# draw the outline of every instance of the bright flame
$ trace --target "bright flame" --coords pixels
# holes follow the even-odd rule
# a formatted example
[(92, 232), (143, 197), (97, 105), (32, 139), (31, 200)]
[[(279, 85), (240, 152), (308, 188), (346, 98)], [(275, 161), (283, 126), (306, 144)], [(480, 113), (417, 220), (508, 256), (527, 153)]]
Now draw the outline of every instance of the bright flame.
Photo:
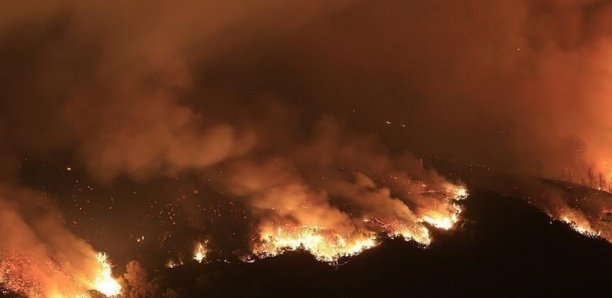
[(193, 259), (199, 263), (202, 263), (205, 258), (206, 258), (206, 254), (207, 252), (204, 244), (200, 243), (197, 243), (194, 253)]
[(93, 285), (93, 289), (99, 292), (108, 297), (113, 297), (117, 296), (121, 294), (121, 285), (112, 276), (112, 269), (110, 264), (105, 253), (98, 253), (97, 260), (101, 268), (97, 275)]
[(459, 220), (460, 216), (463, 211), (461, 207), (455, 203), (458, 201), (463, 200), (469, 196), (466, 186), (461, 185), (449, 185), (447, 190), (450, 203), (446, 208), (439, 208), (439, 210), (432, 209), (425, 211), (420, 220), (429, 224), (438, 229), (447, 230), (451, 230)]
[(254, 254), (264, 257), (274, 256), (282, 253), (285, 251), (291, 251), (302, 249), (311, 253), (318, 260), (333, 263), (337, 262), (341, 258), (355, 255), (378, 244), (374, 233), (364, 234), (359, 234), (352, 236), (344, 236), (329, 230), (314, 226), (301, 226), (299, 227), (280, 227), (262, 232), (259, 243), (254, 250)]
[(422, 221), (432, 225), (436, 228), (444, 230), (451, 230), (460, 219), (460, 215), (463, 211), (460, 206), (453, 203), (446, 212), (436, 211), (430, 211), (423, 215), (421, 219)]
[(452, 217), (438, 216), (433, 217), (427, 216), (422, 217), (423, 221), (428, 223), (439, 229), (445, 230), (449, 230), (452, 229), (455, 223), (458, 219), (455, 215), (456, 214), (454, 214), (450, 216)]

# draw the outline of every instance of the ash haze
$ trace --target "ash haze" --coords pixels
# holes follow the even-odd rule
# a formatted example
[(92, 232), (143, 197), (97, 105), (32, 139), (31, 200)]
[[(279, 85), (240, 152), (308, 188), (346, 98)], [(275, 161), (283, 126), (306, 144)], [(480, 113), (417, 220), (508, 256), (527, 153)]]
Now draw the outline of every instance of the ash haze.
[[(453, 230), (464, 210), (459, 201), (465, 197), (465, 183), (525, 199), (554, 219), (562, 221), (586, 236), (612, 241), (612, 227), (599, 219), (612, 211), (612, 7), (610, 0), (399, 1), (345, 0), (127, 1), (21, 1), (0, 2), (0, 232), (0, 268), (22, 268), (21, 280), (0, 271), (0, 286), (27, 296), (70, 295), (90, 291), (105, 293), (95, 282), (103, 269), (96, 260), (97, 250), (107, 250), (124, 264), (133, 259), (147, 265), (166, 262), (168, 257), (184, 259), (196, 241), (205, 241), (213, 256), (231, 254), (249, 261), (296, 249), (307, 250), (319, 260), (333, 263), (380, 244), (380, 234), (429, 246), (435, 230)], [(146, 271), (139, 262), (130, 262), (121, 281), (126, 298), (162, 295), (159, 285), (147, 284)], [(514, 178), (491, 183), (438, 168), (432, 160), (502, 172)], [(577, 196), (565, 187), (590, 186), (595, 192)], [(56, 277), (48, 274), (46, 265), (58, 269)], [(59, 284), (69, 284), (67, 292), (60, 292)], [(24, 269), (33, 262), (38, 271)], [(169, 290), (165, 296), (180, 295)]]

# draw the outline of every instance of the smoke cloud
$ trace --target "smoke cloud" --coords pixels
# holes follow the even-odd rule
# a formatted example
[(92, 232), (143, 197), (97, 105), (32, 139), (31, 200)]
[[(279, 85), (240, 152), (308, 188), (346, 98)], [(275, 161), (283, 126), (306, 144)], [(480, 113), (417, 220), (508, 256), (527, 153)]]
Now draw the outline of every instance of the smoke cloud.
[[(380, 134), (396, 140), (394, 147), (409, 148), (421, 155), (435, 153), (515, 171), (586, 182), (589, 170), (609, 176), (607, 152), (611, 142), (609, 117), (610, 33), (606, 25), (611, 9), (605, 1), (532, 1), (484, 3), (470, 1), (429, 3), (425, 1), (337, 1), (325, 4), (299, 1), (289, 4), (273, 1), (239, 1), (225, 4), (158, 1), (145, 9), (140, 2), (121, 5), (64, 1), (54, 5), (6, 4), (1, 29), (3, 41), (3, 135), (17, 152), (50, 153), (50, 149), (74, 151), (93, 174), (108, 180), (123, 174), (139, 177), (205, 167), (245, 153), (256, 143), (256, 138), (278, 138), (297, 133), (269, 124), (280, 124), (261, 117), (261, 112), (274, 113), (283, 108), (297, 125), (317, 118), (316, 113), (346, 118), (359, 130), (380, 130), (388, 120), (391, 126)], [(261, 108), (265, 104), (281, 106)]]

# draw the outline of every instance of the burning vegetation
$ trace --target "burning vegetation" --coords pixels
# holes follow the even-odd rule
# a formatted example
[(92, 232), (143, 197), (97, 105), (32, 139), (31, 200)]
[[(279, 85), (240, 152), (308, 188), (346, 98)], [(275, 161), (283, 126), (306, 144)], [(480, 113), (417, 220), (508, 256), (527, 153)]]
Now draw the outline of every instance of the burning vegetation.
[(366, 234), (354, 236), (337, 234), (319, 227), (300, 226), (298, 227), (272, 227), (267, 230), (260, 231), (260, 238), (255, 241), (254, 249), (254, 254), (260, 257), (270, 257), (278, 255), (285, 251), (302, 249), (309, 252), (318, 260), (332, 263), (338, 261), (339, 258), (352, 256), (377, 245), (377, 240), (375, 236)]
[(118, 280), (112, 276), (111, 266), (104, 253), (98, 253), (97, 264), (81, 272), (75, 271), (66, 264), (53, 263), (49, 264), (41, 264), (26, 256), (16, 253), (12, 255), (1, 254), (0, 271), (0, 285), (5, 289), (24, 296), (34, 298), (41, 297), (60, 298), (77, 297), (84, 298), (89, 297), (92, 291), (108, 297), (118, 297), (121, 293), (121, 286)]

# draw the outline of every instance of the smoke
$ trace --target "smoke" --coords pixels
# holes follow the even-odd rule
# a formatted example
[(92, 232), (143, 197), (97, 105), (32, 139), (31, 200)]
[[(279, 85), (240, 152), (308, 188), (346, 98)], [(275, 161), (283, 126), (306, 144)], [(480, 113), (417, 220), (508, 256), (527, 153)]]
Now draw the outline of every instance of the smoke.
[[(311, 227), (348, 238), (370, 237), (372, 233), (398, 234), (422, 243), (429, 242), (428, 226), (445, 228), (454, 225), (459, 210), (451, 198), (456, 186), (424, 166), (419, 157), (445, 157), (466, 164), (479, 164), (514, 173), (575, 182), (604, 190), (612, 188), (612, 117), (612, 76), (612, 5), (603, 0), (441, 1), (256, 1), (134, 1), (120, 4), (63, 0), (50, 4), (43, 0), (0, 3), (0, 179), (20, 182), (23, 159), (46, 161), (65, 158), (100, 184), (113, 186), (121, 177), (145, 183), (159, 177), (172, 178), (184, 172), (207, 176), (216, 191), (242, 200), (257, 221), (258, 241), (279, 225), (289, 229)], [(10, 198), (2, 201), (12, 219), (31, 231), (39, 219), (34, 212)], [(536, 204), (555, 216), (569, 199), (546, 193)], [(602, 199), (586, 202), (571, 209), (595, 215), (610, 204)], [(64, 245), (86, 245), (57, 223), (53, 227)], [(52, 239), (33, 238), (30, 242), (43, 242), (59, 255), (65, 250)], [(6, 237), (21, 234), (8, 228)]]
[(609, 117), (610, 33), (606, 25), (611, 9), (605, 1), (532, 1), (483, 3), (471, 1), (429, 3), (425, 1), (337, 1), (325, 4), (297, 1), (293, 3), (246, 1), (225, 4), (158, 1), (144, 9), (140, 2), (118, 5), (65, 1), (51, 6), (6, 4), (2, 26), (3, 45), (3, 112), (5, 136), (18, 152), (73, 150), (92, 173), (107, 181), (124, 174), (139, 178), (158, 174), (173, 175), (182, 170), (202, 168), (246, 153), (259, 138), (283, 138), (259, 113), (262, 105), (272, 102), (261, 98), (273, 98), (293, 117), (325, 113), (351, 119), (359, 130), (370, 128), (378, 131), (388, 120), (392, 128), (382, 132), (385, 139), (396, 139), (399, 147), (407, 147), (422, 155), (438, 154), (510, 170), (588, 183), (589, 168), (609, 185), (609, 159), (606, 155), (611, 142)]
[[(435, 153), (515, 172), (559, 178), (572, 175), (572, 180), (586, 182), (589, 168), (609, 178), (607, 150), (610, 146), (610, 120), (605, 114), (610, 109), (609, 90), (609, 33), (602, 30), (600, 24), (609, 17), (609, 6), (603, 1), (497, 1), (493, 3), (470, 1), (429, 3), (425, 1), (396, 2), (384, 1), (380, 3), (369, 2), (336, 19), (342, 20), (332, 24), (323, 24), (312, 31), (304, 43), (306, 48), (314, 47), (324, 66), (328, 65), (319, 77), (329, 93), (340, 94), (355, 108), (377, 118), (380, 124), (386, 119), (395, 126), (406, 124), (406, 129), (397, 129), (415, 150), (426, 154)], [(366, 14), (364, 29), (357, 34), (351, 27)], [(338, 85), (349, 84), (352, 79), (354, 88), (338, 91)], [(321, 97), (329, 101), (329, 95)]]

